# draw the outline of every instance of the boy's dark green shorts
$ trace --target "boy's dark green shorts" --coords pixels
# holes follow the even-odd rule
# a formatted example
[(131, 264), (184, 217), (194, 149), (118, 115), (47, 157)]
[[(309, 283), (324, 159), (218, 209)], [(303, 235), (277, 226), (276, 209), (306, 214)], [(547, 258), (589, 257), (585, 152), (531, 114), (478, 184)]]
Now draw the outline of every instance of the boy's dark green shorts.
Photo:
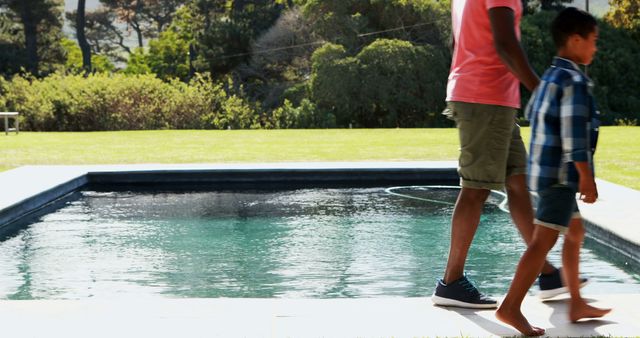
[(576, 199), (576, 190), (568, 186), (559, 184), (544, 189), (538, 192), (538, 200), (534, 223), (557, 230), (563, 234), (567, 232), (571, 219), (577, 218), (581, 218)]

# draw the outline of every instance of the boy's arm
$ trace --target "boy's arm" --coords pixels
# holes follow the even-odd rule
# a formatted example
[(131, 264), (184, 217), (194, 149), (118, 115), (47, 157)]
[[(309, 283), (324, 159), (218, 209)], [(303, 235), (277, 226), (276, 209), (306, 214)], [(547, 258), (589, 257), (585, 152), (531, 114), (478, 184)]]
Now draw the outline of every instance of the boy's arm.
[(579, 181), (579, 186), (580, 198), (586, 203), (594, 203), (598, 197), (597, 189), (593, 174), (591, 170), (588, 162), (573, 162), (580, 176)]
[(515, 15), (513, 9), (506, 7), (495, 7), (489, 9), (489, 17), (496, 50), (502, 61), (529, 91), (533, 92), (539, 83), (540, 79), (530, 65), (526, 56), (517, 38), (514, 27), (515, 23)]
[(594, 203), (598, 196), (595, 180), (593, 173), (590, 166), (590, 156), (589, 131), (586, 126), (589, 120), (589, 95), (586, 83), (569, 81), (562, 87), (562, 96), (560, 104), (560, 131), (562, 142), (562, 147), (565, 161), (573, 162), (579, 175), (579, 186), (580, 198), (586, 203)]

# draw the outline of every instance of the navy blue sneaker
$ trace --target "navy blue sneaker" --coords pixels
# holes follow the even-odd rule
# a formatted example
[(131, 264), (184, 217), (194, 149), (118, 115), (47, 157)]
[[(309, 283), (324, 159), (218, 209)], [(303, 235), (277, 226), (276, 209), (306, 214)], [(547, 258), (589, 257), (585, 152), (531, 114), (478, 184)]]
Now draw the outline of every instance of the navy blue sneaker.
[(482, 294), (477, 289), (465, 276), (449, 284), (445, 284), (442, 279), (438, 279), (434, 293), (431, 298), (434, 304), (440, 306), (450, 306), (468, 308), (490, 309), (498, 306), (497, 301)]
[[(540, 274), (538, 278), (538, 283), (540, 290), (538, 297), (543, 300), (547, 300), (567, 292), (569, 291), (562, 281), (560, 268), (556, 270), (550, 274)], [(580, 278), (580, 289), (589, 283), (587, 278)]]

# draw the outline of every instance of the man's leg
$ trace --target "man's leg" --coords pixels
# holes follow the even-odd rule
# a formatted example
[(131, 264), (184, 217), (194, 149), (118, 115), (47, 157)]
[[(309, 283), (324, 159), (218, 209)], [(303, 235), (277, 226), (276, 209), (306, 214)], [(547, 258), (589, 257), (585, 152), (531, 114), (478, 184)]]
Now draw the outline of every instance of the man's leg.
[(462, 187), (455, 205), (452, 218), (451, 239), (448, 260), (444, 276), (444, 283), (446, 284), (457, 280), (463, 276), (466, 258), (471, 244), (477, 229), (484, 204), (489, 194), (489, 190), (481, 189), (475, 189)]
[(567, 283), (571, 297), (569, 308), (569, 316), (571, 321), (576, 321), (585, 318), (600, 318), (612, 310), (599, 308), (588, 305), (585, 300), (581, 297), (580, 291), (579, 268), (579, 253), (584, 237), (584, 228), (580, 218), (572, 218), (569, 230), (565, 237), (562, 254), (564, 280), (568, 282)]
[(455, 306), (469, 308), (497, 308), (497, 301), (486, 296), (479, 292), (464, 275), (464, 266), (468, 252), (478, 226), (484, 203), (489, 194), (489, 190), (468, 188), (463, 187), (460, 192), (455, 206), (452, 221), (451, 239), (448, 262), (443, 280), (438, 280), (432, 299), (433, 303), (440, 306)]
[(451, 230), (451, 239), (448, 260), (443, 280), (438, 280), (432, 299), (436, 305), (476, 308), (495, 308), (498, 302), (480, 293), (464, 275), (464, 268), (467, 255), (477, 229), (484, 204), (491, 189), (503, 189), (505, 181), (506, 166), (513, 121), (515, 114), (515, 108), (460, 102), (449, 102), (446, 114), (454, 119), (459, 132), (460, 152), (458, 163), (458, 172), (461, 179), (461, 189), (453, 212)]
[[(534, 219), (532, 205), (530, 195), (526, 185), (526, 175), (522, 174), (508, 176), (506, 179), (506, 188), (510, 213), (512, 218), (518, 229), (526, 244), (530, 243), (533, 237), (534, 226), (533, 221)], [(541, 271), (544, 274), (549, 274), (555, 271), (557, 269), (551, 264), (546, 259)]]

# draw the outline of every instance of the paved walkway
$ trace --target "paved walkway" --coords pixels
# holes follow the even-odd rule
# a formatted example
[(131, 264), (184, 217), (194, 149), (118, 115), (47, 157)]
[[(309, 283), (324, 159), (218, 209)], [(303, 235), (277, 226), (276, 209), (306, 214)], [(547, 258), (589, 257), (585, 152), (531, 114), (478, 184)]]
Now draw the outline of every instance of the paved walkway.
[[(465, 309), (447, 309), (433, 306), (429, 298), (332, 299), (153, 299), (54, 301), (0, 301), (0, 334), (4, 337), (193, 337), (448, 337), (452, 336), (473, 337), (517, 336), (519, 332), (496, 321), (493, 310), (476, 311)], [(640, 336), (640, 312), (637, 305), (640, 301), (640, 295), (600, 295), (592, 299), (597, 306), (610, 306), (615, 308), (606, 318), (570, 324), (567, 317), (564, 300), (542, 303), (531, 296), (524, 302), (524, 312), (534, 324), (547, 328), (547, 336), (555, 337), (624, 336)]]

